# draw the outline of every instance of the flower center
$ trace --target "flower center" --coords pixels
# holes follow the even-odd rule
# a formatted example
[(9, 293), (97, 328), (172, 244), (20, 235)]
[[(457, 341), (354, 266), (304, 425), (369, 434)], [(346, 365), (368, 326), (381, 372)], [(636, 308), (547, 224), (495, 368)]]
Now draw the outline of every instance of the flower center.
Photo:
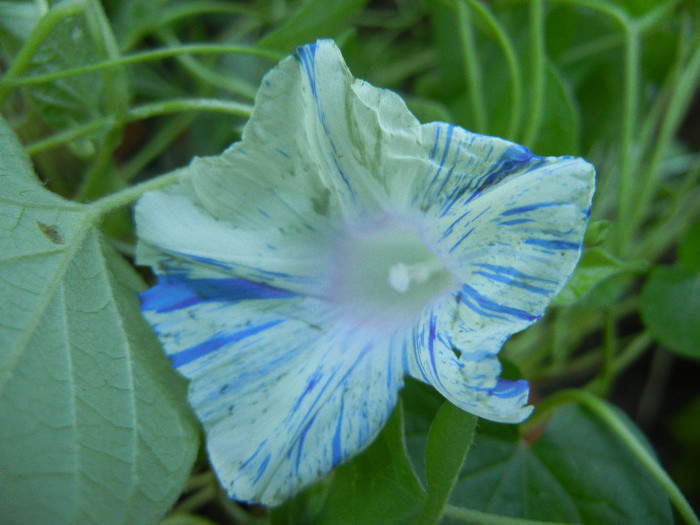
[(414, 226), (395, 220), (386, 220), (369, 228), (349, 229), (336, 245), (334, 256), (334, 276), (331, 297), (351, 318), (363, 323), (377, 322), (383, 327), (412, 322), (429, 301), (455, 284), (455, 280), (446, 265), (428, 248)]

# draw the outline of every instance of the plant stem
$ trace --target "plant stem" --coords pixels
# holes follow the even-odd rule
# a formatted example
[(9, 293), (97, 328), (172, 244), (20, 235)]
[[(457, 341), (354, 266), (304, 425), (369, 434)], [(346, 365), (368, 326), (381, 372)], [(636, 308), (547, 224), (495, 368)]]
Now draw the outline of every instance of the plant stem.
[[(673, 85), (659, 133), (655, 140), (654, 149), (640, 184), (640, 191), (632, 211), (632, 216), (628, 219), (633, 228), (643, 217), (643, 212), (649, 208), (649, 204), (657, 188), (659, 180), (659, 167), (676, 135), (677, 130), (686, 114), (695, 94), (700, 76), (700, 48), (695, 47), (695, 51), (682, 69), (682, 73), (677, 78), (677, 82)], [(695, 45), (700, 44), (700, 39), (694, 39)]]
[(541, 125), (543, 103), (545, 98), (544, 65), (546, 59), (544, 39), (545, 35), (544, 22), (544, 12), (542, 0), (533, 0), (531, 4), (530, 11), (531, 37), (530, 35), (532, 61), (531, 65), (532, 73), (532, 104), (528, 112), (527, 124), (524, 135), (523, 143), (527, 146), (532, 147), (537, 139)]
[(96, 200), (88, 204), (96, 216), (103, 216), (110, 212), (133, 203), (146, 192), (161, 189), (177, 182), (177, 181), (183, 170), (176, 170), (168, 173), (129, 187)]
[[(252, 110), (252, 106), (236, 102), (216, 99), (173, 99), (144, 105), (129, 110), (124, 116), (125, 123), (173, 113), (182, 113), (190, 111), (209, 111), (227, 113), (244, 117), (248, 117)], [(28, 145), (25, 149), (29, 155), (33, 155), (68, 142), (75, 139), (98, 131), (104, 128), (111, 128), (114, 124), (114, 119), (110, 117), (102, 117), (83, 125), (65, 131)]]
[(451, 505), (445, 506), (443, 515), (463, 522), (475, 525), (570, 525), (565, 523), (557, 522), (544, 521), (498, 515)]
[(635, 191), (636, 185), (632, 179), (636, 172), (633, 168), (633, 160), (636, 160), (637, 154), (633, 149), (633, 137), (636, 129), (640, 67), (640, 41), (636, 26), (627, 26), (625, 37), (624, 90), (624, 101), (621, 148), (618, 197), (617, 223), (616, 227), (618, 254), (624, 256), (635, 232), (635, 228), (631, 217), (636, 206)]
[[(12, 67), (0, 83), (0, 94), (2, 94), (2, 88), (42, 84), (55, 80), (98, 71), (109, 68), (142, 62), (153, 61), (176, 56), (203, 54), (247, 54), (278, 61), (282, 57), (280, 53), (264, 49), (238, 45), (204, 44), (188, 44), (172, 46), (165, 48), (141, 52), (116, 58), (65, 70), (39, 75), (17, 78), (21, 71), (11, 76)], [(13, 61), (13, 66), (18, 60)]]
[(468, 0), (474, 10), (479, 13), (493, 32), (496, 39), (504, 55), (511, 79), (511, 104), (509, 109), (510, 119), (509, 127), (505, 137), (515, 141), (519, 129), (522, 112), (522, 80), (518, 61), (514, 46), (507, 33), (494, 15), (481, 3), (475, 0)]
[(614, 377), (614, 373), (613, 369), (616, 352), (617, 343), (616, 330), (616, 316), (609, 310), (604, 313), (604, 332), (603, 359), (602, 368), (598, 385), (598, 392), (601, 397), (605, 397), (610, 390)]
[(457, 12), (460, 43), (461, 44), (465, 70), (465, 77), (469, 90), (469, 94), (471, 101), (471, 105), (475, 121), (473, 128), (482, 133), (487, 133), (487, 122), (481, 73), (481, 69), (476, 52), (476, 48), (471, 19), (469, 8), (464, 0), (459, 0), (455, 3)]

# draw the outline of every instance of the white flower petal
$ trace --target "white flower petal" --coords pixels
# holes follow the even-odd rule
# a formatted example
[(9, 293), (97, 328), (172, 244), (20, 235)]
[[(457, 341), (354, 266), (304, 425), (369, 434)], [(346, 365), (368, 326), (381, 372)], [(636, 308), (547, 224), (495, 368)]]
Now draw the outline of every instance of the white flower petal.
[(399, 96), (390, 91), (379, 89), (353, 78), (333, 41), (321, 40), (315, 44), (302, 47), (266, 75), (256, 98), (255, 108), (244, 130), (242, 141), (234, 145), (221, 156), (195, 160), (192, 165), (193, 181), (200, 203), (216, 217), (234, 220), (238, 226), (254, 229), (267, 221), (284, 220), (283, 227), (289, 232), (321, 229), (325, 226), (334, 226), (340, 217), (350, 221), (380, 212), (389, 194), (407, 193), (413, 178), (424, 171), (404, 157), (414, 158), (420, 139), (420, 125)]
[(519, 422), (529, 415), (527, 382), (507, 382), (498, 378), (501, 368), (495, 356), (507, 338), (538, 320), (553, 297), (561, 290), (579, 258), (593, 192), (595, 171), (591, 165), (579, 158), (570, 157), (550, 158), (536, 156), (523, 147), (498, 138), (477, 135), (447, 124), (435, 123), (423, 126), (425, 142), (434, 144), (430, 156), (435, 162), (433, 172), (418, 189), (413, 202), (427, 214), (424, 233), (438, 256), (442, 258), (462, 283), (455, 291), (426, 310), (415, 330), (414, 351), (407, 358), (407, 366), (413, 376), (432, 384), (457, 406), (488, 419), (505, 422)]
[(236, 228), (232, 223), (212, 216), (193, 199), (194, 192), (188, 179), (165, 189), (148, 193), (139, 200), (135, 212), (139, 242), (137, 249), (138, 263), (185, 273), (191, 278), (235, 276), (310, 295), (325, 289), (324, 277), (329, 265), (325, 236), (318, 233), (306, 232), (288, 236), (271, 222), (266, 230), (248, 230)]
[(518, 423), (527, 418), (533, 410), (527, 406), (529, 389), (527, 381), (510, 381), (499, 378), (501, 366), (496, 356), (506, 338), (501, 333), (463, 326), (458, 318), (461, 306), (453, 295), (442, 299), (427, 310), (413, 331), (413, 344), (406, 348), (404, 367), (415, 378), (431, 384), (450, 401), (461, 409), (489, 420), (508, 423)]
[(546, 306), (565, 284), (580, 256), (582, 240), (588, 220), (596, 173), (592, 165), (577, 157), (538, 157), (523, 147), (498, 138), (477, 135), (445, 124), (433, 124), (425, 127), (426, 133), (434, 135), (435, 155), (441, 159), (438, 173), (425, 184), (416, 198), (427, 211), (426, 227), (439, 255), (445, 259), (463, 284), (459, 295), (463, 304), (460, 315), (463, 325), (498, 331), (499, 337), (503, 338), (530, 325), (542, 315)]
[(207, 433), (207, 444), (210, 460), (222, 484), (233, 499), (278, 504), (349, 457), (356, 454), (377, 435), (393, 409), (403, 376), (399, 351), (391, 351), (391, 343), (342, 325), (326, 304), (314, 299), (240, 279), (190, 279), (171, 273), (161, 279), (158, 285), (142, 295), (142, 309), (161, 339), (174, 367), (191, 380), (189, 400)]

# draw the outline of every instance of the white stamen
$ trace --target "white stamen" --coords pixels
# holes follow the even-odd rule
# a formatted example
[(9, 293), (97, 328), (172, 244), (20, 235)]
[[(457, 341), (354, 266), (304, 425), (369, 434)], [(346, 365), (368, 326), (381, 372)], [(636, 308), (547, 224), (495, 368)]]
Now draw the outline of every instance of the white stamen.
[(389, 283), (393, 289), (401, 293), (407, 292), (411, 283), (420, 284), (425, 283), (432, 275), (445, 269), (437, 260), (432, 260), (421, 263), (406, 265), (402, 261), (392, 266), (389, 271)]
[(391, 267), (389, 273), (389, 282), (393, 289), (401, 293), (405, 293), (408, 290), (411, 278), (408, 271), (408, 267), (402, 263), (398, 263)]

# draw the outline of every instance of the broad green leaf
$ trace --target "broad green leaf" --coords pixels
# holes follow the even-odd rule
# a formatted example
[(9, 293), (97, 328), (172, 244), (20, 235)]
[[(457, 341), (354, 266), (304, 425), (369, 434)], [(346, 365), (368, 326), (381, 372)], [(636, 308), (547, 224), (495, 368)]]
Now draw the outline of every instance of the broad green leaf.
[(428, 523), (437, 522), (448, 499), (468, 451), (472, 443), (477, 417), (463, 411), (446, 401), (439, 410), (434, 419), (429, 431), (426, 456), (426, 473), (428, 498), (424, 509), (422, 522)]
[(552, 303), (560, 305), (573, 303), (582, 298), (598, 284), (615, 275), (627, 272), (641, 271), (646, 267), (646, 263), (634, 262), (623, 262), (599, 248), (595, 248), (585, 252), (582, 257), (568, 282)]
[(676, 353), (688, 357), (700, 359), (700, 272), (691, 268), (679, 267), (658, 267), (651, 273), (643, 288), (641, 298), (641, 314), (644, 322), (658, 341)]
[(125, 523), (148, 523), (157, 521), (178, 497), (197, 453), (197, 427), (185, 402), (185, 384), (169, 366), (158, 342), (140, 315), (136, 292), (145, 286), (129, 265), (104, 242), (94, 224), (100, 219), (91, 207), (70, 203), (42, 188), (31, 171), (30, 163), (8, 125), (0, 119), (0, 286), (0, 495), (0, 517), (14, 524)]
[(287, 22), (257, 42), (259, 46), (290, 54), (298, 46), (312, 42), (319, 38), (334, 37), (342, 29), (348, 25), (353, 16), (359, 12), (369, 0), (338, 0), (331, 2), (324, 0), (306, 0), (301, 8), (295, 12)]
[(698, 474), (700, 470), (700, 395), (696, 395), (689, 403), (672, 416), (671, 429), (674, 440), (678, 445), (679, 452), (674, 459), (670, 467), (670, 473), (688, 499), (697, 502), (700, 495), (700, 478)]
[(692, 225), (687, 229), (682, 238), (678, 248), (678, 263), (682, 266), (699, 271), (700, 269), (700, 222), (699, 222)]
[(42, 2), (33, 0), (31, 1), (0, 1), (0, 36), (5, 31), (22, 42), (26, 40), (32, 30), (39, 19), (45, 12), (48, 7)]
[(536, 142), (532, 146), (533, 151), (541, 155), (564, 155), (578, 152), (580, 147), (580, 119), (577, 105), (570, 89), (563, 78), (548, 62), (545, 69), (544, 100), (542, 111), (541, 122)]
[(481, 422), (471, 449), (450, 500), (453, 505), (500, 515), (548, 521), (605, 525), (658, 525), (674, 523), (667, 497), (617, 436), (586, 409), (575, 405), (567, 405), (556, 412), (541, 435), (525, 440), (519, 437), (517, 427)]

